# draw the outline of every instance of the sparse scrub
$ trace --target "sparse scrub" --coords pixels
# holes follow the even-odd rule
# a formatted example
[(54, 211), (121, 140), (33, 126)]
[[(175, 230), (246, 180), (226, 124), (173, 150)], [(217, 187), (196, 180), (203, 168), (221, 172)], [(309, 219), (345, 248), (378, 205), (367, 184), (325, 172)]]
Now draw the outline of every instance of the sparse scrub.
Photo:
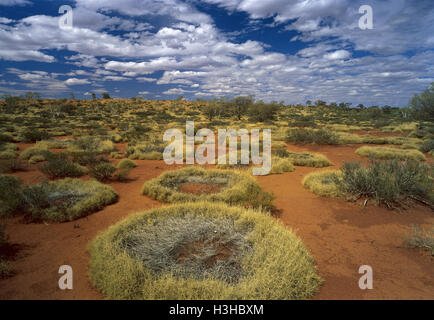
[(151, 210), (131, 216), (110, 228), (91, 242), (89, 248), (91, 257), (90, 268), (90, 278), (94, 286), (110, 299), (235, 299), (305, 299), (316, 293), (321, 282), (314, 265), (314, 261), (299, 239), (289, 230), (268, 216), (256, 211), (235, 207), (231, 207), (221, 203), (200, 202), (179, 204)]

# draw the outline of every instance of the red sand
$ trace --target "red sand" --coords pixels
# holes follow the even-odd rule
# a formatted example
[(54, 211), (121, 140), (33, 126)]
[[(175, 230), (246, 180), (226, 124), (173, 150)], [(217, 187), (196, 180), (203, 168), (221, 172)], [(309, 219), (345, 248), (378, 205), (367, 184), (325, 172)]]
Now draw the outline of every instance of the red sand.
[[(434, 277), (433, 258), (428, 253), (415, 249), (409, 249), (402, 246), (404, 240), (411, 230), (410, 224), (418, 224), (425, 228), (434, 223), (434, 216), (429, 208), (418, 206), (401, 213), (382, 208), (369, 201), (367, 207), (337, 199), (322, 198), (303, 188), (301, 180), (307, 173), (321, 169), (297, 167), (295, 172), (257, 178), (262, 188), (276, 195), (275, 204), (280, 211), (279, 219), (299, 235), (317, 262), (319, 272), (326, 282), (314, 299), (434, 299)], [(89, 257), (87, 251), (88, 242), (100, 232), (132, 213), (163, 205), (139, 193), (145, 181), (157, 176), (165, 170), (176, 169), (160, 161), (136, 161), (139, 166), (131, 171), (132, 182), (110, 184), (120, 196), (119, 202), (85, 218), (63, 224), (23, 224), (20, 218), (10, 219), (7, 230), (14, 252), (11, 264), (17, 274), (13, 277), (0, 280), (0, 299), (103, 299), (102, 295), (92, 288), (88, 276)], [(298, 146), (290, 145), (287, 149), (298, 152), (309, 151), (325, 154), (338, 167), (346, 160), (365, 160), (353, 153), (358, 146)], [(58, 288), (58, 268), (64, 264), (72, 266), (74, 273), (74, 289), (63, 291)], [(363, 291), (358, 287), (358, 270), (361, 265), (371, 265), (374, 273), (374, 289)], [(16, 173), (27, 183), (36, 183), (41, 176), (33, 165), (29, 171)]]

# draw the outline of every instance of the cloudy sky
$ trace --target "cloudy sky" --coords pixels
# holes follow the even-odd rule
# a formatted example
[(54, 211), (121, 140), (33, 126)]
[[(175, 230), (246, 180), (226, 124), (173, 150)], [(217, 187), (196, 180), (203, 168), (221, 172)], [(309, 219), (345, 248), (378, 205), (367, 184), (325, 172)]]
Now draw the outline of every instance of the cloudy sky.
[[(68, 97), (72, 91), (76, 98), (89, 98), (91, 91), (99, 94), (106, 91), (113, 97), (129, 98), (135, 96), (157, 99), (171, 99), (181, 95), (189, 99), (238, 96), (252, 94), (258, 99), (298, 103), (320, 99), (329, 102), (351, 102), (355, 104), (405, 106), (414, 93), (423, 91), (434, 79), (434, 0), (203, 0), (90, 0), (61, 1), (33, 0), (0, 0), (0, 93), (22, 94), (28, 91), (39, 91), (43, 97)], [(373, 30), (359, 28), (359, 7), (368, 4), (373, 8)], [(73, 10), (72, 28), (59, 28), (59, 7), (69, 5)]]

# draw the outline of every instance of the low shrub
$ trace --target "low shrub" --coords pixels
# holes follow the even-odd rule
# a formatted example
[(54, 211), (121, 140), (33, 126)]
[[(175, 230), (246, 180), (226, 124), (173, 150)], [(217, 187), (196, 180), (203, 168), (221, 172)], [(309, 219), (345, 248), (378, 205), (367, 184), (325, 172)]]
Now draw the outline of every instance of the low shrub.
[(39, 170), (51, 179), (69, 177), (79, 177), (87, 174), (88, 170), (84, 167), (69, 160), (65, 154), (57, 154), (59, 155), (54, 155), (49, 158), (48, 161), (39, 167)]
[(416, 150), (406, 150), (393, 148), (383, 147), (378, 147), (364, 146), (356, 150), (356, 154), (374, 159), (389, 160), (393, 159), (402, 160), (414, 160), (425, 161), (426, 159), (424, 155), (420, 151)]
[(434, 256), (434, 226), (431, 227), (431, 230), (424, 230), (422, 229), (418, 226), (412, 226), (412, 235), (411, 235), (406, 239), (405, 244), (407, 246), (411, 248), (421, 248), (421, 249), (429, 251), (432, 256)]
[(420, 146), (419, 150), (422, 152), (428, 153), (433, 150), (434, 150), (434, 140), (431, 139), (426, 141)]
[(0, 159), (15, 159), (18, 155), (17, 150), (19, 149), (17, 145), (13, 143), (7, 142), (2, 142), (4, 143), (0, 143)]
[(47, 139), (51, 136), (45, 131), (40, 130), (33, 128), (29, 128), (25, 130), (21, 133), (22, 139), (20, 139), (24, 142), (34, 142)]
[[(198, 167), (187, 167), (182, 169), (166, 172), (154, 179), (145, 182), (142, 189), (142, 194), (150, 196), (152, 198), (165, 202), (183, 202), (204, 200), (209, 201), (218, 201), (225, 202), (232, 205), (237, 205), (256, 208), (261, 207), (267, 211), (273, 208), (272, 201), (274, 197), (270, 194), (262, 190), (256, 180), (247, 173), (230, 170), (208, 170)], [(204, 194), (197, 194), (182, 192), (182, 185), (192, 183), (205, 184), (210, 184), (219, 189), (218, 193)]]
[(25, 169), (25, 167), (21, 159), (19, 159), (13, 158), (15, 159), (1, 160), (0, 163), (0, 173), (4, 173), (11, 172), (21, 171)]
[(0, 133), (0, 144), (4, 143), (9, 142), (9, 143), (14, 142), (14, 139), (12, 135), (8, 133), (2, 133), (4, 132)]
[(53, 156), (53, 153), (47, 149), (33, 146), (28, 148), (21, 152), (21, 153), (19, 157), (20, 159), (24, 160), (37, 159), (35, 158), (36, 156), (38, 160), (41, 159), (40, 161), (44, 161)]
[(395, 159), (390, 161), (373, 161), (366, 167), (362, 167), (360, 162), (352, 163), (345, 163), (341, 169), (341, 175), (335, 179), (335, 182), (342, 193), (349, 195), (353, 198), (367, 197), (375, 200), (378, 204), (383, 203), (390, 208), (403, 207), (408, 200), (416, 200), (431, 205), (433, 197), (433, 188), (432, 167), (416, 161), (410, 161), (400, 162)]
[(25, 187), (22, 191), (24, 201), (26, 208), (27, 217), (32, 221), (51, 221), (58, 222), (71, 221), (83, 217), (100, 210), (106, 206), (115, 203), (119, 197), (112, 188), (96, 181), (83, 181), (79, 179), (65, 178), (67, 179), (60, 180), (53, 182), (44, 182), (39, 185)]
[(110, 163), (101, 163), (95, 165), (91, 167), (89, 172), (90, 176), (94, 178), (99, 181), (106, 181), (112, 178), (112, 177), (116, 170), (116, 167), (114, 166)]
[(339, 143), (339, 138), (337, 134), (329, 130), (321, 129), (316, 130), (314, 129), (303, 129), (300, 128), (296, 129), (289, 129), (287, 135), (287, 142), (293, 142), (297, 144), (308, 144), (329, 145), (334, 145)]
[(18, 210), (22, 208), (21, 180), (17, 178), (10, 175), (0, 175), (0, 217), (7, 217), (11, 216), (17, 212)]
[(133, 161), (129, 159), (123, 159), (118, 163), (117, 168), (130, 168), (128, 169), (136, 168), (137, 166), (137, 164)]
[(5, 231), (6, 229), (6, 222), (2, 222), (0, 219), (0, 279), (3, 278), (8, 277), (13, 275), (13, 271), (10, 265), (2, 255), (2, 249), (7, 245), (7, 241), (8, 239)]
[(316, 293), (322, 281), (315, 270), (314, 261), (298, 237), (292, 232), (269, 216), (256, 211), (226, 205), (222, 203), (200, 202), (178, 204), (151, 210), (131, 216), (106, 230), (90, 243), (90, 278), (93, 285), (109, 299), (184, 299), (228, 299), (232, 300), (245, 299), (306, 299)]

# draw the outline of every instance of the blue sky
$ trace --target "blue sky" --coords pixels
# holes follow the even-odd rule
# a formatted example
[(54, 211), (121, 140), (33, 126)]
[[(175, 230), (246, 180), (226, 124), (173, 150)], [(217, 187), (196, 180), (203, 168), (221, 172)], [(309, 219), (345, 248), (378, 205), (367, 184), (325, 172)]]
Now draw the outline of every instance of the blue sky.
[[(39, 91), (43, 97), (68, 97), (72, 91), (76, 98), (90, 98), (91, 93), (109, 92), (112, 97), (127, 98), (138, 96), (154, 99), (172, 99), (181, 95), (189, 99), (253, 95), (258, 99), (302, 103), (308, 100), (324, 100), (328, 102), (351, 102), (355, 104), (405, 106), (413, 94), (422, 91), (434, 81), (434, 0), (379, 0), (375, 1), (327, 0), (88, 0), (63, 1), (0, 0), (0, 94), (22, 94), (28, 91)], [(370, 5), (373, 10), (374, 29), (360, 30), (360, 5)], [(63, 5), (70, 5), (73, 10), (73, 29), (59, 28), (59, 7)]]

